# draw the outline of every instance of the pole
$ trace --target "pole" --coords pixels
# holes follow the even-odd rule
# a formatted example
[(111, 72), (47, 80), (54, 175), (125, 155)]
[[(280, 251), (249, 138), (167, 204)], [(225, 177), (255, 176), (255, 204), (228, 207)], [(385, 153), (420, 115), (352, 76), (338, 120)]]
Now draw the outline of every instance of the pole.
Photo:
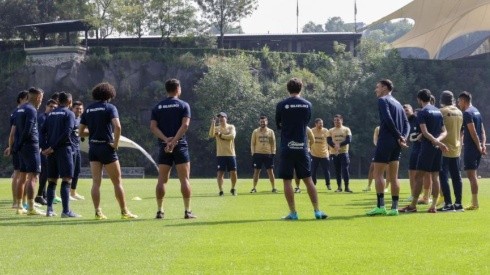
[(354, 23), (355, 33), (357, 33), (357, 7), (356, 0), (354, 0)]
[(297, 19), (297, 33), (299, 33), (299, 0), (297, 0), (297, 9), (296, 13)]

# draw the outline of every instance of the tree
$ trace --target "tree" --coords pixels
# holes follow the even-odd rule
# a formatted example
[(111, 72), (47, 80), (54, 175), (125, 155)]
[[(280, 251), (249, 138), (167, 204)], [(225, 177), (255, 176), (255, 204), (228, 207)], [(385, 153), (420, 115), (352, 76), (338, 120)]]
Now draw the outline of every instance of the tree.
[(122, 15), (121, 14), (121, 9), (124, 5), (123, 0), (89, 0), (90, 6), (90, 15), (86, 17), (91, 25), (95, 26), (96, 30), (96, 39), (99, 39), (99, 34), (102, 39), (110, 35), (115, 31), (124, 31), (121, 22)]
[(241, 19), (251, 14), (257, 7), (258, 0), (195, 0), (202, 11), (204, 17), (220, 31), (219, 47), (223, 48), (224, 33), (231, 27)]
[(320, 32), (324, 32), (323, 26), (321, 24), (317, 24), (312, 21), (309, 21), (308, 23), (303, 26), (302, 31), (304, 33)]
[(39, 17), (39, 12), (36, 4), (31, 1), (19, 0), (8, 0), (6, 1), (0, 1), (0, 37), (3, 39), (9, 39), (15, 36), (16, 32), (15, 26), (27, 24), (38, 23)]
[(143, 35), (148, 32), (148, 21), (147, 15), (149, 8), (150, 4), (150, 0), (125, 0), (124, 5), (121, 9), (122, 20), (121, 22), (122, 28), (126, 34), (131, 35), (135, 35), (138, 37), (139, 41)]
[(365, 34), (366, 38), (372, 39), (378, 42), (386, 42), (390, 43), (394, 41), (402, 36), (413, 28), (413, 25), (411, 21), (406, 19), (404, 19), (397, 21), (388, 21), (381, 24), (377, 25), (372, 28), (368, 29)]
[(168, 41), (171, 36), (183, 34), (192, 29), (196, 24), (195, 14), (196, 10), (193, 6), (187, 3), (187, 0), (152, 0), (150, 8), (150, 29), (153, 31), (161, 34), (162, 41)]
[(343, 32), (348, 31), (346, 28), (344, 21), (340, 18), (342, 17), (330, 17), (325, 24), (325, 31), (328, 32)]

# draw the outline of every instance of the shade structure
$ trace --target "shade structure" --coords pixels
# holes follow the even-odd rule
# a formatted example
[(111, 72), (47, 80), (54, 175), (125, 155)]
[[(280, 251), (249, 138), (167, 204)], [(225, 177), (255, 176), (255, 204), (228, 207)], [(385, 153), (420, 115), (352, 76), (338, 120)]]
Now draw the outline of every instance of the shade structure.
[(402, 18), (409, 18), (415, 21), (413, 29), (392, 43), (393, 47), (398, 48), (420, 48), (426, 50), (431, 59), (437, 58), (442, 48), (451, 41), (459, 37), (476, 32), (490, 31), (490, 0), (414, 0), (405, 6), (373, 23), (368, 28), (390, 20)]

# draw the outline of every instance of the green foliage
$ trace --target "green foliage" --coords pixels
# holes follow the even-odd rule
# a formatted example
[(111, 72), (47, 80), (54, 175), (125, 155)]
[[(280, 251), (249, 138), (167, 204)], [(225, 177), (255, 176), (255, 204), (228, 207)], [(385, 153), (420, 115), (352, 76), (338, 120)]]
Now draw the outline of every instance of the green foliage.
[(405, 34), (413, 28), (413, 24), (410, 20), (406, 19), (395, 21), (388, 21), (380, 24), (368, 29), (363, 37), (379, 42), (386, 42), (391, 43)]
[(317, 24), (312, 21), (310, 21), (304, 25), (302, 29), (302, 32), (305, 33), (311, 33), (320, 32), (324, 32), (323, 26), (321, 24)]
[(192, 5), (188, 4), (186, 0), (151, 0), (150, 13), (150, 19), (149, 23), (150, 28), (154, 33), (158, 33), (161, 35), (162, 41), (168, 41), (170, 37), (184, 34), (191, 31), (196, 25), (196, 8)]
[[(155, 178), (139, 179), (122, 179), (129, 209), (140, 217), (136, 221), (121, 220), (112, 185), (108, 179), (104, 179), (101, 188), (101, 206), (108, 220), (96, 222), (90, 194), (91, 179), (80, 179), (77, 189), (87, 200), (70, 202), (71, 209), (84, 217), (76, 219), (61, 219), (61, 204), (54, 204), (58, 216), (53, 218), (26, 216), (17, 216), (10, 207), (10, 179), (0, 179), (0, 234), (3, 238), (1, 274), (25, 273), (30, 274), (56, 273), (61, 274), (230, 274), (372, 274), (380, 271), (393, 274), (488, 274), (488, 223), (490, 211), (484, 211), (490, 204), (490, 181), (486, 179), (480, 181), (480, 211), (468, 211), (461, 213), (425, 214), (427, 206), (419, 206), (419, 213), (401, 215), (396, 217), (368, 217), (363, 214), (377, 204), (374, 191), (366, 193), (340, 194), (325, 190), (323, 180), (317, 185), (319, 206), (331, 217), (322, 221), (314, 219), (311, 204), (303, 186), (303, 193), (295, 195), (299, 221), (280, 221), (288, 211), (282, 190), (282, 182), (276, 180), (280, 194), (272, 194), (264, 172), (254, 195), (248, 193), (252, 185), (252, 178), (240, 178), (237, 183), (238, 197), (231, 197), (227, 191), (224, 198), (218, 197), (215, 178), (200, 179), (191, 176), (193, 212), (199, 217), (195, 220), (185, 220), (179, 182), (174, 176), (166, 185), (164, 220), (156, 220)], [(62, 236), (69, 235), (69, 245), (52, 245), (48, 249), (44, 240), (49, 236)], [(358, 191), (365, 187), (366, 179), (351, 181), (351, 189)], [(410, 192), (406, 178), (401, 184), (400, 198), (406, 198)], [(470, 191), (468, 181), (464, 180), (463, 202), (470, 202)], [(72, 259), (53, 261), (49, 264), (39, 258), (48, 252), (51, 259)], [(29, 252), (19, 256), (19, 248), (29, 244)], [(380, 257), (380, 251), (396, 253), (396, 256)], [(225, 180), (224, 187), (229, 190), (229, 180)], [(138, 195), (142, 201), (130, 200)], [(394, 252), (394, 242), (400, 244)], [(427, 251), (438, 251), (428, 256)], [(396, 232), (391, 238), (388, 232)]]

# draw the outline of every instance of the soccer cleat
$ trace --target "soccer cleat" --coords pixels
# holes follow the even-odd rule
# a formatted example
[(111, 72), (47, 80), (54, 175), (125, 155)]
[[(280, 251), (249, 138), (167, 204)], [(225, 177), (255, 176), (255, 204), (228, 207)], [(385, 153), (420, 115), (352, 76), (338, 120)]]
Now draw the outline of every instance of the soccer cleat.
[(372, 187), (368, 186), (361, 191), (366, 192), (372, 191), (371, 190), (371, 188)]
[(77, 201), (77, 199), (75, 197), (71, 196), (69, 196), (69, 200), (72, 201)]
[(194, 219), (198, 217), (191, 213), (193, 212), (190, 211), (185, 211), (185, 213), (184, 218), (187, 219)]
[(444, 204), (444, 196), (439, 196), (436, 203), (437, 206), (442, 204), (443, 202)]
[(343, 191), (341, 190), (343, 189), (339, 188), (334, 192), (338, 192), (336, 193), (341, 192)]
[(219, 196), (224, 196), (224, 192), (222, 191), (220, 191), (219, 194)]
[(437, 213), (437, 211), (435, 207), (430, 207), (427, 212), (430, 213)]
[(296, 212), (292, 212), (287, 215), (287, 216), (281, 218), (284, 220), (298, 220), (298, 216)]
[(328, 217), (329, 216), (325, 213), (319, 210), (315, 210), (314, 213), (315, 218), (318, 219), (327, 219)]
[(296, 187), (294, 191), (294, 193), (301, 193), (301, 189), (298, 187)]
[(16, 210), (16, 214), (19, 215), (23, 215), (27, 214), (28, 210), (27, 212), (27, 209), (23, 208), (19, 208)]
[(37, 203), (41, 205), (47, 205), (47, 203), (46, 199), (41, 196), (37, 196), (34, 201), (36, 202), (34, 203)]
[(61, 217), (62, 218), (79, 218), (82, 216), (78, 214), (77, 214), (72, 211), (68, 211), (70, 212), (62, 212)]
[(331, 185), (329, 184), (326, 185), (327, 189), (327, 190), (331, 190)]
[(271, 192), (274, 193), (278, 193), (278, 190), (275, 188), (273, 188)]
[(385, 215), (386, 215), (387, 212), (385, 207), (376, 207), (371, 210), (367, 212), (366, 211), (366, 215), (370, 216)]
[(250, 193), (255, 193), (258, 191), (254, 188), (252, 189), (251, 189)]
[(349, 193), (353, 193), (353, 191), (351, 189), (347, 188), (343, 191)]
[(454, 212), (455, 210), (455, 209), (454, 205), (450, 204), (444, 204), (444, 206), (440, 208), (437, 209), (437, 211), (444, 212)]
[(35, 216), (36, 215), (45, 215), (46, 213), (38, 209), (34, 208), (32, 209), (31, 209), (27, 211), (27, 215)]
[(471, 211), (480, 209), (479, 208), (479, 206), (471, 205), (465, 208), (465, 210)]
[(409, 204), (408, 206), (398, 209), (399, 212), (404, 213), (413, 213), (417, 212), (417, 208), (415, 207), (411, 207)]
[(54, 204), (60, 203), (62, 201), (60, 197), (55, 197), (53, 201)]
[(398, 209), (391, 209), (386, 211), (386, 216), (398, 216), (399, 214), (399, 213)]
[(107, 219), (107, 215), (106, 217), (100, 210), (98, 211), (96, 211), (95, 215), (95, 219), (98, 220), (105, 220)]
[(422, 198), (418, 200), (417, 203), (417, 204), (422, 205), (427, 205), (429, 204), (429, 200), (424, 198)]
[(156, 219), (163, 219), (164, 217), (164, 212), (162, 211), (157, 211), (155, 218)]
[(121, 215), (121, 219), (134, 219), (138, 218), (138, 216), (128, 211), (124, 212), (122, 212)]
[(460, 204), (454, 204), (454, 210), (457, 212), (464, 212), (464, 209), (462, 205)]
[(48, 209), (46, 212), (46, 217), (53, 217), (58, 215), (54, 212), (54, 210), (52, 209)]
[(81, 195), (77, 194), (73, 195), (75, 196), (71, 196), (77, 200), (85, 200), (85, 197)]
[(230, 191), (230, 192), (233, 196), (237, 196), (237, 194), (236, 189), (233, 189), (233, 187)]

